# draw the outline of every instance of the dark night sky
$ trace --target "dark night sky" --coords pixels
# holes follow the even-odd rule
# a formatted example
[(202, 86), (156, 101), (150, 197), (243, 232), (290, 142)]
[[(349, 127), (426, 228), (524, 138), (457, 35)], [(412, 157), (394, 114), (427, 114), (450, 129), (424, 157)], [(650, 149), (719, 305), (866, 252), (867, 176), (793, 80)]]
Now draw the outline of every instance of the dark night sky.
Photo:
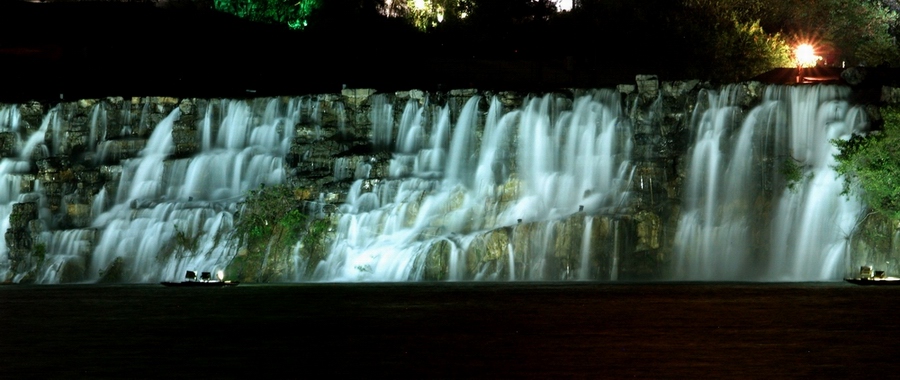
[[(372, 87), (384, 90), (416, 88), (431, 89), (470, 87), (511, 90), (547, 90), (565, 87), (588, 87), (630, 83), (638, 72), (630, 65), (616, 65), (616, 59), (602, 59), (589, 66), (564, 54), (527, 54), (528, 48), (518, 45), (504, 46), (470, 36), (454, 37), (439, 36), (431, 40), (394, 28), (348, 22), (321, 33), (291, 33), (277, 27), (248, 22), (227, 14), (184, 7), (167, 9), (154, 6), (153, 2), (66, 2), (43, 4), (20, 2), (2, 2), (0, 10), (11, 22), (0, 23), (0, 64), (12, 73), (0, 100), (55, 99), (63, 92), (68, 98), (123, 95), (210, 96), (239, 96), (254, 88), (256, 95), (271, 94), (287, 95), (339, 91), (341, 87)], [(549, 44), (534, 45), (545, 50)]]

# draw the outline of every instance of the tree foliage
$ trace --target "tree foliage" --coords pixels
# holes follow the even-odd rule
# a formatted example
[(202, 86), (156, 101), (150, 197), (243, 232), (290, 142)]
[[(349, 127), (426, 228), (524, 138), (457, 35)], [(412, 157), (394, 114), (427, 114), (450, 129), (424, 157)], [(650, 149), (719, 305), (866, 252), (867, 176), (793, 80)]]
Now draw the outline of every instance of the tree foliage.
[(900, 219), (900, 152), (896, 148), (900, 143), (900, 107), (894, 106), (882, 109), (884, 124), (884, 130), (864, 135), (854, 135), (848, 140), (835, 140), (834, 142), (841, 152), (835, 156), (838, 162), (835, 170), (845, 177), (845, 193), (858, 195), (875, 212), (893, 219)]
[(233, 233), (233, 241), (243, 253), (238, 255), (230, 266), (243, 281), (267, 281), (276, 270), (271, 270), (278, 262), (285, 261), (289, 254), (289, 247), (299, 240), (307, 225), (308, 217), (300, 211), (301, 204), (297, 199), (292, 188), (285, 185), (276, 185), (272, 186), (262, 186), (258, 189), (250, 191), (242, 202), (240, 202)]
[(712, 77), (717, 80), (729, 82), (744, 80), (778, 67), (792, 67), (791, 48), (786, 40), (778, 33), (767, 33), (762, 27), (759, 20), (749, 21), (737, 11), (731, 11), (727, 14), (716, 14), (717, 22), (713, 24), (714, 35), (709, 38), (713, 41), (705, 47), (704, 57), (714, 71)]
[(331, 220), (327, 218), (312, 218), (301, 211), (302, 205), (303, 191), (286, 185), (262, 186), (258, 189), (250, 191), (239, 205), (239, 210), (235, 216), (234, 228), (231, 240), (237, 247), (239, 252), (227, 269), (229, 275), (239, 278), (243, 281), (260, 282), (283, 279), (286, 272), (295, 270), (294, 254), (298, 254), (308, 263), (305, 274), (309, 275), (317, 263), (324, 258), (327, 247), (327, 238), (331, 228)]
[(307, 42), (350, 49), (359, 55), (378, 54), (385, 56), (415, 48), (414, 56), (439, 55), (460, 58), (554, 60), (574, 58), (583, 69), (607, 72), (620, 67), (628, 71), (651, 72), (670, 78), (691, 77), (724, 81), (745, 80), (773, 68), (794, 66), (789, 53), (792, 47), (802, 42), (814, 43), (827, 64), (900, 65), (900, 48), (896, 39), (900, 28), (900, 2), (892, 0), (642, 0), (639, 5), (630, 0), (581, 0), (576, 8), (566, 12), (558, 12), (554, 0), (210, 0), (215, 2), (215, 8), (253, 20), (285, 25), (311, 33)]
[(720, 7), (739, 13), (746, 20), (759, 20), (762, 27), (767, 31), (781, 33), (793, 44), (804, 42), (812, 42), (819, 46), (827, 62), (836, 63), (839, 59), (852, 65), (861, 64), (873, 65), (886, 64), (900, 65), (900, 58), (897, 54), (898, 46), (896, 40), (900, 17), (896, 0), (734, 0), (718, 2), (714, 0), (685, 0), (692, 2), (718, 3)]
[(512, 24), (520, 24), (538, 20), (547, 20), (556, 13), (556, 4), (550, 0), (494, 0), (490, 1), (482, 0), (386, 0), (381, 14), (391, 17), (402, 17), (421, 30), (431, 30), (443, 23), (453, 24), (464, 23), (470, 26), (481, 26), (492, 25), (496, 27), (502, 27)]
[(271, 236), (288, 234), (295, 235), (300, 232), (305, 222), (305, 216), (299, 210), (300, 205), (296, 199), (292, 189), (285, 185), (276, 185), (272, 186), (262, 186), (256, 190), (251, 190), (240, 205), (234, 232), (242, 242), (251, 245), (257, 245), (259, 240), (267, 240)]
[(292, 29), (302, 29), (306, 26), (310, 14), (321, 5), (321, 0), (214, 0), (214, 8), (219, 11), (230, 13), (253, 21), (284, 25)]

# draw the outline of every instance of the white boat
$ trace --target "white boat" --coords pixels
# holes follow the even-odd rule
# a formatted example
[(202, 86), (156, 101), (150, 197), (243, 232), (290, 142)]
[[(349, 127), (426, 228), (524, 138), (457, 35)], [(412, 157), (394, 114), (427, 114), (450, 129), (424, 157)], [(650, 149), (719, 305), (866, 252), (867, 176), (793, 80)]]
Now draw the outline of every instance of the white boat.
[(900, 285), (900, 278), (896, 277), (887, 277), (884, 271), (873, 271), (872, 266), (861, 266), (859, 277), (843, 279), (847, 282), (859, 285)]
[(199, 278), (197, 276), (197, 272), (193, 271), (187, 271), (184, 280), (179, 282), (167, 281), (160, 282), (163, 285), (169, 287), (231, 287), (239, 285), (240, 282), (234, 281), (223, 281), (223, 271), (218, 271), (218, 279), (212, 279), (211, 272), (202, 272)]

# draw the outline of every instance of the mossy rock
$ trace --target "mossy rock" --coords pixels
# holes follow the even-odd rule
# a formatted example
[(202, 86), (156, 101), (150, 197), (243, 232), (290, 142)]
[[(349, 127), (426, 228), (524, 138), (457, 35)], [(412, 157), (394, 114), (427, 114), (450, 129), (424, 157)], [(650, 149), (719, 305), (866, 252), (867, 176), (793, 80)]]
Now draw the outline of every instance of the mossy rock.
[(637, 251), (652, 250), (660, 248), (660, 238), (661, 220), (659, 216), (649, 211), (640, 211), (633, 217), (636, 225), (636, 230), (637, 242), (635, 250)]
[(422, 280), (429, 281), (441, 281), (449, 278), (449, 258), (453, 248), (452, 243), (446, 240), (440, 240), (431, 245), (424, 258), (424, 270), (422, 276)]
[(507, 229), (498, 229), (485, 232), (476, 237), (467, 250), (467, 257), (470, 264), (470, 272), (472, 270), (471, 266), (481, 263), (500, 260), (508, 257), (508, 248), (510, 239)]
[(10, 224), (10, 228), (18, 230), (25, 229), (28, 227), (28, 223), (32, 220), (37, 219), (38, 209), (37, 203), (33, 202), (22, 202), (13, 204), (13, 208), (9, 218)]
[(116, 257), (105, 269), (101, 269), (99, 273), (100, 277), (97, 283), (121, 283), (126, 275), (126, 270), (124, 260), (122, 257)]
[(60, 283), (71, 283), (83, 281), (84, 279), (86, 268), (84, 260), (81, 258), (74, 258), (68, 260), (63, 263), (59, 271), (58, 277)]

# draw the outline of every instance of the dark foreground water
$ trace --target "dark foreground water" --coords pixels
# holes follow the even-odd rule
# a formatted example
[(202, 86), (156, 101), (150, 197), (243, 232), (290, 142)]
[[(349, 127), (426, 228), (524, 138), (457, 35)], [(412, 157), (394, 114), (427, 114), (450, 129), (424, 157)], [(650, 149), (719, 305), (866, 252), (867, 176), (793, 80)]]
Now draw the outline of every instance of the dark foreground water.
[(454, 283), (448, 284), (364, 284), (245, 285), (226, 289), (176, 289), (154, 285), (0, 286), (0, 378), (259, 378), (272, 375), (278, 378), (390, 377), (413, 378), (574, 378), (851, 378), (900, 376), (900, 288), (871, 288), (839, 283), (815, 284), (731, 284)]

